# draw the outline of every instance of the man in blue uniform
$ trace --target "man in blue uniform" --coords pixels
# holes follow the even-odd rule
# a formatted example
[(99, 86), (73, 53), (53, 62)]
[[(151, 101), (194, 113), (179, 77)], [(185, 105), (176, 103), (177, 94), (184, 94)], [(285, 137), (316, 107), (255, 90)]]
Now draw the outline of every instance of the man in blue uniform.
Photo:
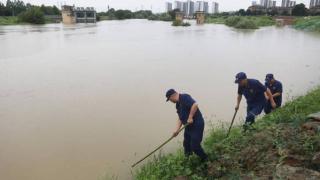
[(252, 125), (255, 121), (255, 117), (261, 113), (266, 103), (265, 92), (269, 99), (272, 107), (275, 108), (276, 106), (275, 102), (269, 89), (268, 89), (256, 79), (247, 79), (247, 75), (243, 72), (241, 72), (236, 75), (236, 80), (234, 82), (238, 84), (238, 92), (237, 103), (235, 109), (238, 110), (242, 97), (242, 95), (244, 95), (247, 101), (247, 112), (246, 121), (244, 127), (244, 131), (249, 126), (247, 125)]
[(179, 132), (178, 132), (182, 125), (188, 124), (184, 131), (184, 139), (183, 144), (184, 148), (184, 152), (186, 156), (190, 156), (193, 152), (200, 157), (202, 161), (207, 161), (207, 155), (201, 146), (201, 142), (203, 137), (204, 125), (204, 120), (196, 102), (190, 95), (186, 94), (180, 94), (173, 89), (171, 89), (166, 92), (167, 101), (171, 101), (171, 102), (176, 104), (176, 108), (179, 119), (178, 119), (176, 128), (172, 136), (177, 136)]
[[(265, 85), (271, 92), (273, 97), (276, 104), (276, 108), (281, 107), (282, 101), (282, 91), (283, 93), (282, 83), (279, 81), (275, 79), (273, 74), (267, 74), (266, 77), (265, 81)], [(268, 114), (271, 112), (272, 108), (270, 100), (267, 97), (267, 103), (264, 109), (264, 111), (267, 115)]]

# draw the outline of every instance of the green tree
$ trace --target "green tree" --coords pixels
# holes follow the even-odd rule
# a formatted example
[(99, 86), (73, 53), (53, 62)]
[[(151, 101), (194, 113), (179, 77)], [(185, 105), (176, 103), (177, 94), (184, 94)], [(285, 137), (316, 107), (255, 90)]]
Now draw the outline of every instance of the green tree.
[(0, 2), (0, 16), (5, 16), (6, 8), (4, 4)]
[(292, 15), (295, 16), (307, 16), (308, 14), (308, 13), (307, 9), (303, 3), (297, 5), (293, 8), (292, 13)]
[(6, 5), (6, 15), (9, 16), (15, 16), (20, 13), (26, 10), (26, 7), (23, 1), (18, 0), (10, 1), (12, 0), (7, 0)]
[(241, 16), (245, 16), (246, 15), (246, 11), (244, 9), (240, 9), (237, 14)]
[(45, 22), (44, 14), (39, 7), (33, 7), (29, 9), (24, 12), (20, 13), (18, 17), (19, 19), (19, 21), (24, 22), (35, 24), (44, 24)]
[(118, 10), (116, 11), (115, 12), (115, 17), (120, 20), (125, 19), (131, 19), (133, 16), (132, 12), (129, 10)]
[(181, 11), (179, 9), (175, 9), (171, 11), (169, 11), (169, 15), (170, 15), (172, 20), (174, 20), (176, 15), (176, 11), (177, 12)]

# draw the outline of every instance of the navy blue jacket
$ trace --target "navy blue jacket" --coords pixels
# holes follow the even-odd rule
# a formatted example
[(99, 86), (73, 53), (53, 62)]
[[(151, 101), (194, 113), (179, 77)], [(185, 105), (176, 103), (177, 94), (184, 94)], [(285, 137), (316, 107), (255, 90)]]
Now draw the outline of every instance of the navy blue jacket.
[(275, 103), (279, 106), (280, 106), (282, 102), (282, 91), (283, 93), (282, 83), (279, 81), (275, 80), (274, 84), (273, 84), (266, 82), (265, 85), (268, 89), (269, 88), (272, 94), (279, 93), (281, 94), (281, 95), (274, 98)]
[(248, 79), (248, 83), (246, 87), (244, 87), (238, 86), (238, 94), (240, 95), (244, 95), (247, 101), (247, 104), (250, 105), (260, 104), (264, 104), (266, 101), (264, 93), (267, 89), (264, 85), (257, 80), (255, 79)]
[[(190, 112), (191, 108), (194, 103), (196, 103), (195, 101), (190, 95), (186, 94), (179, 94), (179, 102), (176, 103), (177, 115), (178, 113), (179, 118), (182, 122), (185, 125), (187, 122)], [(196, 124), (199, 124), (204, 122), (203, 117), (201, 112), (198, 107), (198, 109), (194, 115), (193, 118), (194, 122), (192, 123)]]

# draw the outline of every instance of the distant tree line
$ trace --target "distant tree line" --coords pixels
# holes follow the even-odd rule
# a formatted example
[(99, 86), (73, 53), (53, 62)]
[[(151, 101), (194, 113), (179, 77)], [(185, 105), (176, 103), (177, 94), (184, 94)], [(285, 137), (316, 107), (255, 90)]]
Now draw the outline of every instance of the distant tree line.
[(25, 4), (23, 1), (19, 0), (7, 0), (5, 5), (4, 4), (0, 2), (0, 16), (18, 16), (19, 21), (38, 24), (42, 24), (46, 22), (45, 21), (44, 15), (60, 15), (61, 13), (59, 9), (55, 6), (48, 6), (42, 5), (40, 6), (32, 5), (29, 3)]
[(148, 10), (142, 10), (133, 12), (129, 10), (115, 10), (113, 7), (106, 12), (100, 12), (97, 14), (98, 20), (101, 18), (105, 17), (109, 20), (114, 20), (133, 19), (143, 19), (154, 20), (171, 21), (174, 19), (176, 10), (174, 10), (168, 13), (165, 13), (153, 14), (152, 11)]
[(302, 3), (300, 4), (298, 4), (293, 7), (291, 13), (288, 10), (280, 8), (268, 8), (270, 9), (252, 11), (248, 8), (247, 10), (241, 9), (239, 11), (235, 12), (235, 15), (244, 16), (248, 16), (263, 15), (267, 15), (274, 16), (278, 15), (283, 16), (305, 16), (320, 15), (319, 13), (315, 13), (312, 11), (306, 8), (306, 6)]

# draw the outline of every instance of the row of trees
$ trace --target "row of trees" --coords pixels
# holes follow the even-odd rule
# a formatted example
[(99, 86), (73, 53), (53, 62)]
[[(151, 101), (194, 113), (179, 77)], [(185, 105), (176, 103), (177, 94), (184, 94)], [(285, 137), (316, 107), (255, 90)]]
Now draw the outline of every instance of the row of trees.
[(300, 4), (296, 4), (298, 5), (294, 6), (290, 14), (289, 10), (272, 8), (270, 9), (262, 10), (252, 11), (249, 9), (246, 10), (242, 9), (238, 10), (240, 11), (235, 12), (235, 15), (243, 16), (262, 15), (268, 15), (273, 16), (278, 15), (282, 15), (289, 16), (287, 15), (297, 16), (301, 16), (316, 15), (320, 15), (320, 14), (315, 13), (306, 8), (306, 6), (302, 3)]
[(107, 16), (108, 18), (109, 19), (114, 20), (131, 19), (146, 19), (152, 15), (152, 11), (148, 10), (144, 10), (133, 12), (129, 10), (115, 10), (113, 7), (106, 12), (102, 12), (98, 13), (98, 16)]
[(112, 8), (105, 12), (100, 12), (97, 17), (105, 16), (106, 17), (110, 20), (114, 20), (131, 19), (146, 19), (153, 20), (170, 21), (174, 20), (176, 11), (178, 11), (179, 10), (175, 10), (168, 12), (170, 13), (165, 13), (153, 14), (152, 11), (148, 10), (142, 10), (134, 12), (133, 12), (129, 10), (116, 10)]
[(23, 1), (19, 0), (7, 0), (5, 5), (4, 4), (0, 2), (0, 16), (18, 16), (19, 23), (20, 22), (24, 22), (37, 24), (41, 24), (45, 23), (45, 15), (60, 15), (61, 13), (59, 9), (55, 6), (47, 6), (43, 5), (39, 6), (32, 5), (29, 3), (25, 4)]
[(47, 6), (43, 5), (39, 6), (32, 5), (29, 3), (25, 4), (23, 1), (19, 0), (7, 0), (6, 3), (7, 4), (4, 4), (0, 2), (0, 16), (16, 16), (30, 9), (35, 8), (39, 9), (44, 15), (60, 15), (60, 10), (55, 6)]

